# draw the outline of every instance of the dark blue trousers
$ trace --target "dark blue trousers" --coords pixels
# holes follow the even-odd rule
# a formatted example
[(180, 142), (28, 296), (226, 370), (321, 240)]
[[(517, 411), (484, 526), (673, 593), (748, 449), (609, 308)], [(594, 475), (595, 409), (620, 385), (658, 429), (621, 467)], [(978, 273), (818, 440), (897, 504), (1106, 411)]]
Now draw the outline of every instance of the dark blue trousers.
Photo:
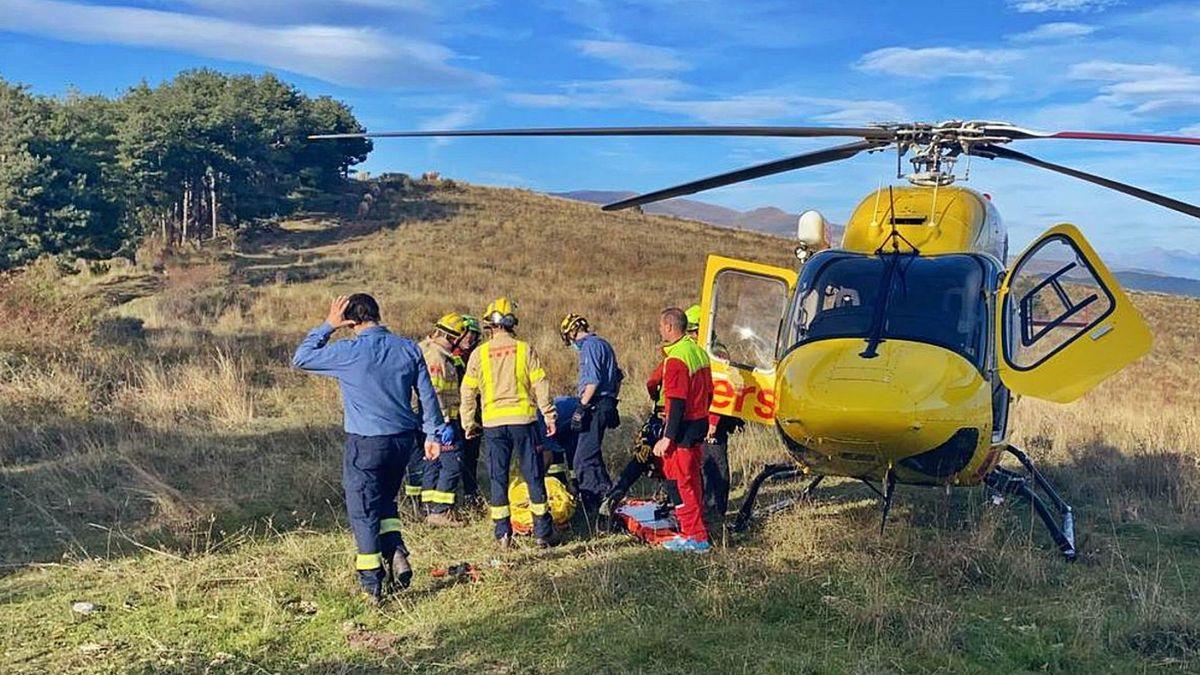
[(415, 433), (413, 441), (413, 448), (407, 460), (406, 477), (404, 484), (404, 492), (405, 496), (419, 499), (422, 494), (425, 469), (427, 464), (422, 447), (424, 435), (420, 433)]
[(356, 562), (360, 583), (368, 590), (377, 590), (384, 580), (383, 559), (388, 561), (397, 550), (407, 556), (408, 551), (402, 538), (397, 510), (396, 498), (405, 474), (406, 466), (415, 446), (414, 432), (381, 436), (361, 436), (348, 433), (343, 461), (343, 483), (348, 517), (358, 553)]
[(478, 497), (480, 493), (480, 487), (477, 475), (482, 438), (478, 435), (472, 438), (463, 440), (461, 454), (461, 483), (463, 496), (469, 500)]
[(508, 493), (509, 466), (514, 455), (518, 458), (522, 475), (528, 485), (533, 519), (534, 537), (550, 537), (553, 532), (553, 525), (548, 506), (548, 500), (545, 485), (545, 466), (535, 443), (536, 425), (532, 423), (524, 425), (508, 425), (483, 429), (484, 443), (487, 449), (491, 494), (491, 514), (494, 524), (494, 535), (499, 538), (512, 534)]
[[(605, 434), (616, 414), (616, 400), (609, 397), (600, 397), (595, 402), (595, 410), (585, 418), (584, 428), (579, 432), (571, 466), (582, 503), (586, 509), (593, 510), (597, 508), (602, 500), (612, 488), (612, 482), (604, 461), (602, 450)], [(569, 424), (570, 420), (560, 420), (559, 424)]]
[(437, 459), (425, 462), (422, 483), (421, 501), (430, 513), (444, 513), (451, 510), (454, 505), (462, 471), (462, 446), (460, 441), (450, 449), (443, 447)]

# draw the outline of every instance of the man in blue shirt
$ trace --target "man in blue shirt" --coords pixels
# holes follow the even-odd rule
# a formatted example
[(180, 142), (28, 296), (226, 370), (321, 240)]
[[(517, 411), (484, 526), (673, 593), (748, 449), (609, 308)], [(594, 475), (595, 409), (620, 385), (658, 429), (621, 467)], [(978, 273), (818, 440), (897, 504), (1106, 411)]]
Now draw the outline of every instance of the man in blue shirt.
[(570, 428), (579, 434), (574, 455), (571, 462), (581, 502), (587, 515), (595, 514), (611, 487), (611, 480), (602, 455), (602, 448), (606, 430), (619, 426), (617, 402), (623, 376), (611, 345), (593, 332), (587, 319), (579, 314), (568, 314), (560, 324), (560, 335), (565, 345), (575, 348), (579, 354), (578, 392), (579, 406), (570, 419)]
[[(440, 451), (438, 439), (443, 418), (422, 353), (414, 342), (393, 334), (380, 324), (379, 306), (371, 296), (361, 293), (334, 299), (325, 323), (309, 332), (293, 356), (292, 365), (307, 372), (337, 378), (342, 392), (347, 439), (343, 461), (343, 480), (348, 516), (357, 547), (356, 567), (362, 589), (377, 603), (387, 587), (405, 588), (411, 583), (412, 571), (400, 529), (396, 501), (410, 454), (416, 451), (420, 432), (425, 434), (424, 455), (432, 461)], [(340, 328), (352, 328), (355, 338), (329, 343), (330, 337)], [(412, 408), (414, 392), (420, 400), (421, 414)]]

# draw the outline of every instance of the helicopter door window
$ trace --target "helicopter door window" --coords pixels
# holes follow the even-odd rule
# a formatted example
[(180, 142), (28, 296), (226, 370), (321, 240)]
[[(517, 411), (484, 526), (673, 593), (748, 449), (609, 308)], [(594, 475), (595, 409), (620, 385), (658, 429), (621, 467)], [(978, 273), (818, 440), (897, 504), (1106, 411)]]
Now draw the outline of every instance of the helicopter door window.
[(1026, 256), (1013, 272), (1007, 306), (1008, 336), (1006, 347), (1013, 366), (1019, 369), (1032, 369), (1092, 328), (1113, 310), (1114, 302), (1107, 289), (1099, 282), (1093, 269), (1070, 240), (1057, 235), (1048, 239)]
[(787, 284), (779, 279), (753, 275), (727, 269), (718, 274), (713, 285), (713, 328), (709, 336), (709, 350), (712, 355), (737, 366), (767, 371), (773, 370), (776, 344), (781, 318), (788, 301), (789, 290)]

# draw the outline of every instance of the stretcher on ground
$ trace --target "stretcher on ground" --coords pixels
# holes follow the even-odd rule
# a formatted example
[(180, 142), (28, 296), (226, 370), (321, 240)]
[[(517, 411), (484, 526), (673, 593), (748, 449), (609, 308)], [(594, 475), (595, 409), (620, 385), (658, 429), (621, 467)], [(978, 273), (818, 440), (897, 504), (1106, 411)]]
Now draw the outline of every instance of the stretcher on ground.
[(653, 546), (658, 546), (680, 534), (677, 523), (674, 518), (666, 517), (659, 517), (661, 504), (651, 500), (639, 500), (631, 499), (623, 502), (619, 507), (614, 510), (614, 517), (620, 519), (627, 531), (635, 537)]

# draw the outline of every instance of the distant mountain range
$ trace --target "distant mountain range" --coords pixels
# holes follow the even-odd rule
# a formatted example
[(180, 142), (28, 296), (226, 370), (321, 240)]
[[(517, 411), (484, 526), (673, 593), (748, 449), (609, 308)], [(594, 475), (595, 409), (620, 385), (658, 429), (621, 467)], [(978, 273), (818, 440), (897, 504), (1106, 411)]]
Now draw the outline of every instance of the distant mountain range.
[[(643, 209), (646, 213), (679, 217), (725, 227), (734, 227), (783, 236), (794, 236), (798, 216), (775, 207), (765, 207), (747, 211), (739, 211), (731, 208), (696, 200), (677, 198), (646, 205)], [(599, 204), (605, 204), (636, 196), (635, 192), (617, 191), (580, 190), (553, 194), (562, 198)]]
[(1157, 247), (1144, 250), (1131, 252), (1123, 254), (1120, 266), (1122, 270), (1134, 271), (1152, 275), (1168, 275), (1200, 280), (1200, 253), (1177, 250), (1169, 250)]
[[(1113, 272), (1125, 287), (1136, 290), (1200, 297), (1200, 253), (1154, 248), (1125, 254)], [(798, 215), (772, 206), (743, 211), (697, 200), (676, 198), (643, 206), (645, 213), (673, 216), (708, 223), (713, 225), (751, 230), (786, 237), (794, 236)], [(605, 204), (636, 196), (635, 192), (625, 191), (578, 190), (551, 194), (557, 197), (597, 204)], [(842, 226), (834, 224), (831, 233), (834, 242), (840, 239)]]

